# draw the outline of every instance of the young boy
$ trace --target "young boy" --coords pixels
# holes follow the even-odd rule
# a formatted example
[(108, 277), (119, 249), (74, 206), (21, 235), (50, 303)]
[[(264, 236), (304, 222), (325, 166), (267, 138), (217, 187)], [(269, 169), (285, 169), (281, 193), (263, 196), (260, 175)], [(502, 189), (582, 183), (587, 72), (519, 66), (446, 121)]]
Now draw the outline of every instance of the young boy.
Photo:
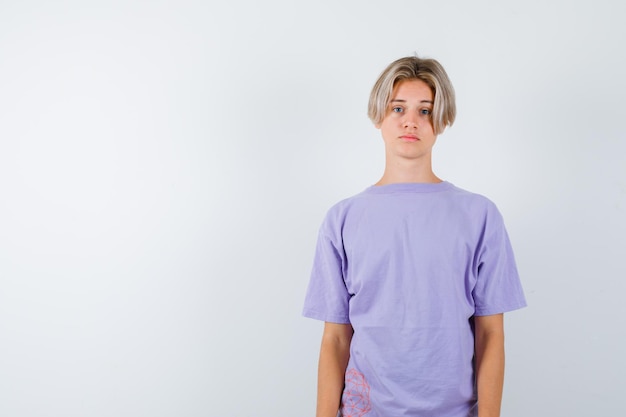
[(391, 63), (383, 72), (375, 84), (369, 100), (368, 115), (382, 134), (385, 146), (386, 164), (381, 180), (359, 194), (340, 202), (330, 209), (321, 227), (303, 314), (308, 317), (325, 321), (319, 361), (317, 417), (355, 417), (434, 416), (438, 417), (499, 416), (504, 372), (504, 338), (502, 313), (526, 306), (509, 240), (500, 214), (494, 204), (485, 197), (462, 190), (436, 176), (432, 170), (431, 153), (438, 134), (453, 123), (456, 114), (454, 90), (443, 67), (436, 60), (407, 57)]

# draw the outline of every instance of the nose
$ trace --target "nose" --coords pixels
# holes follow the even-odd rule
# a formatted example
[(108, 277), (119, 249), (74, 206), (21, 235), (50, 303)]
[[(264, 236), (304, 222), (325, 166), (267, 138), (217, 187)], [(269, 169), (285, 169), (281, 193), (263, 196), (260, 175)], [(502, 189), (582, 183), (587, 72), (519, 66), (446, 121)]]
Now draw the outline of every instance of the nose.
[(410, 129), (414, 129), (418, 127), (418, 119), (417, 115), (413, 112), (406, 112), (405, 115), (403, 122), (403, 127), (406, 128)]

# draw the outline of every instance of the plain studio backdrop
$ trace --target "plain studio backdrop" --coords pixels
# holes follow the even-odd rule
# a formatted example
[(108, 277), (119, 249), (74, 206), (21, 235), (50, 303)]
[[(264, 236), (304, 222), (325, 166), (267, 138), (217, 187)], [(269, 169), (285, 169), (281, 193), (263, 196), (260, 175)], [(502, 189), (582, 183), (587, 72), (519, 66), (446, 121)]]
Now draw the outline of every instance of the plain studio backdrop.
[(508, 364), (502, 416), (616, 416), (625, 414), (626, 290), (626, 67), (623, 7), (618, 1), (307, 1), (1, 1), (0, 6), (0, 415), (4, 417), (139, 416), (314, 416), (317, 360), (322, 323), (300, 317), (318, 228), (329, 206), (379, 180), (384, 165), (381, 136), (365, 116), (368, 93), (378, 75), (393, 59), (414, 54), (438, 59), (447, 70), (457, 91), (458, 119), (439, 139), (434, 154), (435, 173), (456, 185), (488, 196), (503, 211), (530, 307), (506, 315)]

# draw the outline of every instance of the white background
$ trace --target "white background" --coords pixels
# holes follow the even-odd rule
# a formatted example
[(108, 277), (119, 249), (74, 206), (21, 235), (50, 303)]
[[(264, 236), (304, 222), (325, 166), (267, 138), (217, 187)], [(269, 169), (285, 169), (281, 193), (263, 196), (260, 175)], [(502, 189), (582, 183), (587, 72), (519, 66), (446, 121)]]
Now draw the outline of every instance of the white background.
[(366, 117), (367, 96), (378, 74), (394, 59), (415, 53), (438, 59), (448, 71), (458, 94), (458, 122), (438, 139), (434, 163), (436, 174), (456, 185), (489, 196), (505, 215), (530, 307), (506, 316), (508, 364), (503, 416), (616, 416), (625, 414), (626, 283), (626, 72), (624, 12), (619, 1), (273, 1), (0, 1), (0, 415), (4, 417), (77, 416), (313, 416), (316, 366), (322, 324), (300, 316), (318, 228), (327, 209), (340, 199), (356, 193), (378, 180), (383, 168), (383, 142)]

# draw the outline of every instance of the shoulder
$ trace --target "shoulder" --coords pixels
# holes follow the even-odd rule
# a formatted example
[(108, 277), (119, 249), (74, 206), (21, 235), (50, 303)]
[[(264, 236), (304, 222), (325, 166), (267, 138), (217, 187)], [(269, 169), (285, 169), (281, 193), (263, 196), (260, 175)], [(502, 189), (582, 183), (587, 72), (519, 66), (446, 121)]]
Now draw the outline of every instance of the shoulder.
[(328, 220), (331, 220), (345, 217), (345, 215), (355, 207), (363, 203), (367, 198), (367, 194), (366, 190), (365, 190), (358, 193), (343, 199), (339, 201), (334, 204), (327, 210), (325, 218)]
[(347, 218), (356, 211), (360, 211), (368, 205), (367, 200), (367, 192), (365, 190), (341, 200), (332, 205), (326, 212), (322, 225), (322, 231), (331, 234), (341, 230)]
[(455, 206), (464, 213), (465, 218), (481, 230), (481, 234), (501, 231), (505, 228), (503, 216), (495, 203), (489, 198), (481, 194), (462, 189), (455, 186), (450, 190), (454, 200)]
[(449, 195), (459, 203), (470, 209), (487, 214), (490, 213), (499, 213), (498, 209), (495, 203), (490, 199), (484, 195), (466, 190), (453, 185), (449, 189)]

